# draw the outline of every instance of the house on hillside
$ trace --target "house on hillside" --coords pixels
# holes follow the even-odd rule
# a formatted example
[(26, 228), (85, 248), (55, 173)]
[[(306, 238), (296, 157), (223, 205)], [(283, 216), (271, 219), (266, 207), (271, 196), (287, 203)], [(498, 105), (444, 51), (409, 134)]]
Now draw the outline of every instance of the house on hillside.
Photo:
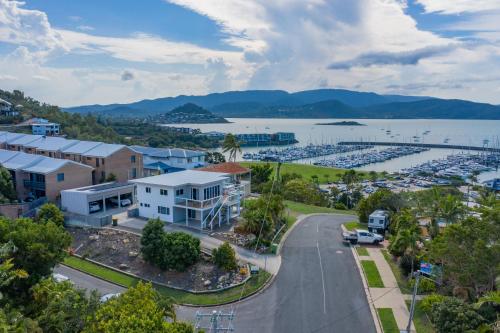
[(15, 151), (5, 150), (0, 150), (0, 164), (10, 172), (19, 200), (36, 199), (46, 197), (48, 201), (57, 203), (60, 199), (60, 192), (63, 190), (83, 186), (91, 185), (92, 167), (72, 161), (60, 159), (50, 158), (44, 156)]
[(0, 116), (9, 117), (18, 116), (19, 114), (19, 109), (17, 106), (15, 107), (9, 102), (5, 100), (0, 98)]
[(139, 216), (145, 218), (156, 218), (169, 223), (174, 223), (196, 228), (201, 230), (210, 229), (225, 223), (230, 223), (232, 219), (240, 215), (240, 207), (244, 193), (241, 187), (233, 182), (230, 174), (192, 170), (185, 170), (177, 172), (138, 179), (129, 181), (137, 185), (137, 196)]
[(60, 124), (52, 122), (49, 122), (48, 120), (41, 118), (34, 118), (34, 119), (31, 123), (32, 134), (37, 135), (52, 136), (59, 135), (60, 133)]
[(205, 166), (205, 160), (206, 152), (202, 151), (191, 150), (176, 148), (156, 148), (140, 146), (131, 146), (131, 149), (135, 150), (143, 155), (144, 170), (145, 170), (144, 176), (148, 176), (153, 174), (173, 172), (181, 170), (192, 169)]

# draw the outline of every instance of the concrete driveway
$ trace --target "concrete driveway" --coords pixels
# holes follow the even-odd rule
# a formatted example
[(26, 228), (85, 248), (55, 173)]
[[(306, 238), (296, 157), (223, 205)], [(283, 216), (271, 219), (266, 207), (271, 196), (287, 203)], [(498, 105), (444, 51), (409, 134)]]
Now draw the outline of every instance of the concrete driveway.
[(213, 308), (201, 308), (179, 307), (178, 316), (181, 320), (194, 321), (197, 309), (206, 312), (218, 309), (228, 312), (234, 309), (236, 317), (234, 321), (235, 332), (285, 333), (324, 332), (376, 332), (372, 317), (361, 279), (350, 248), (342, 244), (340, 224), (352, 220), (351, 216), (333, 215), (316, 215), (304, 219), (291, 233), (285, 243), (281, 253), (281, 267), (275, 281), (260, 294), (235, 304)]
[(70, 278), (71, 282), (76, 286), (82, 289), (86, 289), (88, 293), (93, 290), (97, 290), (101, 295), (112, 293), (119, 293), (125, 291), (125, 288), (108, 282), (84, 273), (64, 265), (59, 265), (54, 268), (54, 272), (61, 274)]

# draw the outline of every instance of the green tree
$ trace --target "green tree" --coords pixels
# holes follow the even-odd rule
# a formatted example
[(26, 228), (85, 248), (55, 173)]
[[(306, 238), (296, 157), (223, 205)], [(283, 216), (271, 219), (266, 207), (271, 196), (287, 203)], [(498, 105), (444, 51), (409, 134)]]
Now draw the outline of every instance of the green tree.
[(63, 226), (64, 224), (64, 215), (55, 204), (51, 203), (46, 203), (40, 207), (40, 209), (37, 215), (37, 221), (41, 223), (48, 223), (46, 222), (51, 221), (54, 223), (59, 226)]
[(302, 179), (302, 175), (301, 175), (297, 173), (293, 172), (291, 173), (283, 173), (281, 177), (281, 183), (285, 185), (286, 184), (290, 181), (293, 180), (298, 179)]
[(233, 160), (234, 162), (236, 161), (236, 157), (238, 152), (241, 153), (241, 145), (239, 141), (237, 140), (236, 136), (230, 133), (229, 133), (225, 135), (224, 141), (222, 147), (223, 148), (223, 152), (225, 153), (229, 152), (229, 161)]
[(0, 218), (0, 244), (10, 243), (15, 247), (15, 251), (11, 255), (15, 269), (19, 269), (23, 270), (29, 274), (28, 278), (14, 281), (11, 287), (7, 288), (8, 293), (16, 295), (17, 298), (26, 297), (29, 288), (38, 282), (44, 277), (50, 275), (54, 266), (62, 261), (66, 255), (66, 249), (71, 245), (71, 236), (63, 229), (51, 221), (44, 224), (36, 223), (29, 219), (24, 218), (13, 221), (5, 218)]
[(94, 313), (99, 308), (100, 304), (99, 296), (95, 290), (88, 298), (83, 289), (76, 289), (70, 281), (58, 282), (50, 278), (43, 280), (32, 288), (33, 301), (30, 305), (30, 310), (33, 314), (33, 318), (37, 321), (39, 326), (46, 332), (55, 332), (76, 333), (81, 332), (84, 328), (93, 318)]
[(17, 199), (17, 194), (14, 187), (12, 177), (8, 170), (6, 169), (2, 166), (0, 166), (0, 203), (7, 203), (13, 201)]
[(498, 241), (500, 233), (499, 229), (500, 225), (498, 221), (490, 221), (484, 218), (480, 219), (469, 217), (463, 221), (446, 227), (443, 233), (432, 240), (429, 253), (430, 258), (435, 262), (443, 265), (443, 270), (445, 285), (451, 288), (464, 288), (468, 290), (473, 298), (495, 288), (495, 278), (499, 275), (500, 261), (500, 245)]
[(372, 182), (378, 181), (377, 180), (378, 177), (377, 172), (373, 171), (372, 171), (369, 172), (369, 177)]
[(245, 203), (245, 208), (242, 215), (244, 219), (243, 228), (248, 232), (258, 236), (260, 234), (261, 238), (269, 241), (276, 229), (280, 228), (283, 222), (283, 214), (284, 208), (283, 198), (278, 194), (263, 194), (258, 199), (248, 200)]
[(283, 188), (284, 199), (291, 200), (308, 204), (320, 206), (325, 206), (328, 204), (328, 200), (327, 196), (322, 193), (315, 185), (302, 179), (296, 179), (288, 181)]
[(438, 333), (461, 333), (476, 329), (481, 325), (485, 323), (484, 319), (471, 305), (467, 304), (456, 298), (448, 297), (441, 302), (433, 303), (430, 315), (431, 320)]
[(379, 209), (388, 209), (388, 200), (392, 194), (389, 190), (385, 189), (380, 189), (367, 197), (360, 200), (357, 208), (358, 212), (358, 216), (361, 223), (368, 223), (368, 217), (374, 210)]
[(228, 271), (234, 270), (238, 267), (236, 257), (235, 251), (228, 242), (225, 242), (217, 248), (212, 249), (212, 257), (215, 264), (220, 267)]
[(174, 269), (178, 271), (183, 271), (188, 267), (193, 264), (199, 259), (200, 251), (200, 240), (184, 232), (173, 232), (171, 233), (166, 233), (164, 237), (163, 253), (160, 267), (164, 268)]
[(38, 326), (37, 322), (25, 316), (17, 310), (6, 307), (4, 308), (0, 308), (0, 332), (31, 333), (43, 333), (43, 330)]
[(262, 192), (263, 185), (269, 181), (273, 172), (273, 167), (268, 163), (259, 163), (251, 165), (251, 169), (252, 179), (251, 185), (252, 187), (252, 191), (257, 192)]
[(87, 333), (109, 333), (122, 332), (137, 333), (148, 332), (181, 333), (192, 333), (195, 331), (190, 324), (174, 322), (170, 323), (164, 317), (169, 317), (172, 311), (172, 305), (165, 307), (168, 304), (161, 300), (161, 295), (153, 289), (152, 285), (139, 282), (137, 286), (130, 288), (124, 293), (117, 297), (110, 299), (97, 310), (95, 314), (95, 318), (84, 331)]
[(158, 266), (161, 265), (163, 253), (165, 231), (164, 230), (164, 223), (158, 218), (156, 219), (150, 219), (146, 225), (143, 229), (141, 240), (141, 250), (142, 256), (144, 260)]
[(210, 164), (217, 164), (226, 162), (225, 156), (219, 152), (207, 152), (206, 154), (205, 161)]
[(2, 289), (4, 289), (11, 285), (15, 279), (22, 279), (27, 278), (28, 274), (24, 270), (20, 269), (15, 269), (15, 266), (13, 262), (13, 258), (9, 258), (16, 249), (12, 243), (13, 242), (8, 242), (8, 243), (0, 245), (0, 305), (4, 297), (3, 298)]

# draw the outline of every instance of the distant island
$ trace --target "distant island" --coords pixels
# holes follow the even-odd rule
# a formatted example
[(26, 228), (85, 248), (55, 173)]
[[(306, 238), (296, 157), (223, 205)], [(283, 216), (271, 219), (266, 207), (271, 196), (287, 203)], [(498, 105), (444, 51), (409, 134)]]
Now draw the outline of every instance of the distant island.
[(187, 103), (166, 113), (158, 115), (154, 118), (154, 121), (159, 123), (174, 124), (194, 124), (217, 123), (229, 123), (229, 121), (222, 117), (214, 114), (211, 112), (195, 104), (191, 103)]
[(343, 126), (366, 126), (366, 124), (362, 124), (355, 121), (340, 121), (340, 122), (322, 123), (317, 123), (314, 125), (326, 125)]

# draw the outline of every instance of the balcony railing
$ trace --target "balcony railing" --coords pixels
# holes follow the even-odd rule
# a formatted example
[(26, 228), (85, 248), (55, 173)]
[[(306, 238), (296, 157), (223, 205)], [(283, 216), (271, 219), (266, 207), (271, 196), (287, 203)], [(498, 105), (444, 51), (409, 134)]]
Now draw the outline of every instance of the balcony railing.
[(28, 180), (23, 180), (23, 182), (24, 186), (29, 188), (41, 190), (45, 190), (46, 188), (46, 183), (44, 182)]
[[(180, 206), (191, 208), (196, 208), (200, 209), (213, 208), (218, 202), (235, 203), (242, 197), (245, 195), (245, 187), (241, 185), (234, 185), (230, 186), (225, 186), (222, 191), (222, 195), (210, 199), (204, 200), (196, 200), (183, 196), (179, 196), (175, 198), (175, 205)], [(220, 198), (223, 201), (219, 201)]]

